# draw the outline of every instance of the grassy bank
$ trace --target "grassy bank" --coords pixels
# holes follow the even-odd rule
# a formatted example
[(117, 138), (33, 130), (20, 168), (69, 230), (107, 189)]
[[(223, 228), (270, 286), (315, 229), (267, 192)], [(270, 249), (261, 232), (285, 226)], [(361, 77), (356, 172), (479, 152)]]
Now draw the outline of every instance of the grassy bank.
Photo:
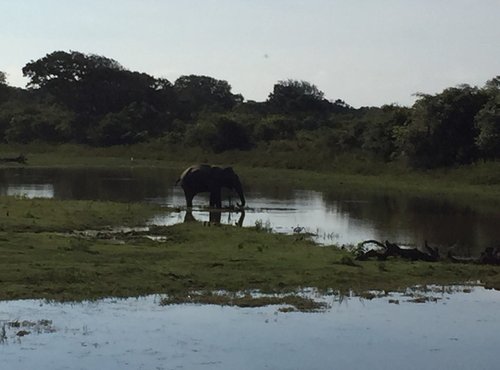
[[(133, 296), (156, 293), (167, 293), (177, 297), (187, 297), (189, 292), (223, 290), (234, 292), (258, 289), (264, 292), (290, 292), (305, 287), (339, 291), (396, 290), (417, 284), (452, 284), (480, 280), (489, 286), (500, 287), (500, 267), (440, 263), (408, 262), (398, 260), (357, 262), (348, 252), (332, 247), (319, 247), (302, 237), (270, 234), (262, 230), (192, 223), (182, 224), (171, 227), (156, 227), (146, 232), (113, 232), (113, 226), (143, 226), (148, 218), (157, 213), (169, 211), (152, 205), (99, 202), (83, 202), (21, 199), (5, 197), (0, 199), (0, 299), (41, 298), (64, 300), (77, 300), (110, 296)], [(90, 229), (101, 232), (82, 232)]]
[(141, 224), (150, 216), (161, 211), (160, 207), (152, 204), (124, 203), (81, 201), (59, 201), (47, 199), (29, 199), (0, 196), (0, 232), (32, 232), (36, 233), (47, 232), (70, 232), (74, 230), (99, 229), (115, 226), (132, 226)]

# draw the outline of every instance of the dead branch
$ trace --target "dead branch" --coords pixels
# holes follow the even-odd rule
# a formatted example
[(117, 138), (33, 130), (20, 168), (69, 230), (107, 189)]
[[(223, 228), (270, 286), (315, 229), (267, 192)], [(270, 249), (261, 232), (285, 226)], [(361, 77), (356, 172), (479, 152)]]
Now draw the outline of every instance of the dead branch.
[[(400, 258), (412, 261), (417, 261), (436, 262), (440, 260), (440, 255), (437, 247), (431, 247), (425, 240), (423, 250), (416, 248), (403, 248), (398, 245), (387, 240), (383, 243), (376, 240), (366, 240), (358, 245), (356, 260), (367, 260), (373, 258), (383, 261), (390, 257)], [(488, 247), (482, 252), (478, 258), (464, 257), (457, 257), (452, 255), (451, 251), (448, 251), (446, 259), (454, 263), (469, 263), (493, 265), (500, 265), (500, 246), (496, 247)], [(366, 250), (367, 245), (372, 244), (378, 248)]]
[(27, 159), (23, 154), (18, 155), (20, 156), (14, 157), (6, 157), (0, 158), (0, 162), (15, 162), (19, 163), (24, 164), (26, 163)]
[(439, 260), (439, 252), (437, 248), (432, 248), (425, 241), (425, 246), (426, 252), (420, 250), (416, 248), (403, 248), (394, 243), (392, 243), (386, 240), (384, 244), (375, 240), (368, 240), (360, 243), (361, 250), (368, 244), (374, 244), (381, 248), (377, 250), (374, 249), (366, 251), (362, 250), (357, 257), (358, 260), (366, 260), (372, 258), (376, 258), (379, 260), (385, 260), (390, 257), (398, 257), (409, 260), (414, 261), (418, 260), (431, 262), (435, 262)]
[(458, 263), (470, 263), (479, 264), (496, 265), (500, 265), (500, 247), (487, 247), (480, 255), (478, 258), (470, 257), (456, 257), (452, 255), (451, 251), (448, 251), (447, 257), (451, 262)]

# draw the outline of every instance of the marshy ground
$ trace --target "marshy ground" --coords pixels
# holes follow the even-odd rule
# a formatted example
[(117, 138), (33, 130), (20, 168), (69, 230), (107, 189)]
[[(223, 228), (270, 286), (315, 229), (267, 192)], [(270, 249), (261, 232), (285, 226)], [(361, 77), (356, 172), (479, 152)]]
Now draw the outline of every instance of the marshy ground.
[[(167, 292), (176, 302), (189, 301), (189, 294), (195, 291), (210, 297), (213, 291), (239, 292), (256, 291), (267, 293), (293, 293), (306, 286), (326, 291), (354, 291), (360, 293), (371, 290), (397, 291), (416, 284), (454, 284), (470, 282), (480, 282), (490, 287), (500, 287), (500, 267), (445, 263), (408, 262), (397, 259), (385, 261), (355, 261), (351, 252), (332, 246), (319, 246), (302, 235), (284, 235), (272, 234), (259, 227), (249, 228), (194, 222), (165, 227), (147, 227), (146, 222), (156, 213), (170, 211), (153, 204), (82, 201), (67, 201), (0, 197), (0, 299), (42, 298), (57, 300), (82, 300), (113, 296), (126, 297)], [(143, 227), (138, 229), (115, 231), (119, 227)], [(264, 299), (258, 304), (267, 304)]]
[[(42, 199), (2, 196), (0, 202), (0, 299), (42, 298), (58, 300), (82, 300), (113, 296), (126, 297), (158, 293), (166, 293), (180, 301), (194, 291), (210, 296), (211, 292), (221, 290), (231, 293), (257, 290), (265, 293), (292, 292), (308, 287), (324, 290), (364, 292), (374, 290), (398, 291), (412, 285), (475, 283), (500, 288), (500, 267), (466, 264), (411, 262), (394, 259), (386, 261), (356, 261), (351, 253), (333, 246), (319, 246), (303, 235), (280, 235), (270, 233), (258, 225), (249, 228), (193, 222), (165, 227), (151, 227), (146, 224), (153, 216), (171, 211), (154, 204)], [(499, 165), (494, 163), (426, 173), (412, 173), (396, 167), (378, 167), (374, 164), (352, 163), (348, 166), (323, 169), (275, 169), (270, 154), (239, 152), (224, 156), (184, 153), (183, 162), (169, 162), (180, 153), (165, 151), (150, 144), (143, 146), (110, 148), (106, 150), (72, 146), (44, 147), (0, 147), (2, 153), (24, 153), (29, 161), (24, 166), (44, 168), (58, 167), (154, 167), (179, 171), (192, 162), (233, 163), (240, 162), (238, 173), (247, 181), (257, 183), (270, 176), (302, 189), (324, 189), (335, 186), (354, 187), (410, 192), (432, 197), (452, 197), (464, 202), (474, 201), (495, 212), (500, 204), (500, 187), (494, 174)], [(133, 232), (116, 230), (124, 227), (140, 227)]]

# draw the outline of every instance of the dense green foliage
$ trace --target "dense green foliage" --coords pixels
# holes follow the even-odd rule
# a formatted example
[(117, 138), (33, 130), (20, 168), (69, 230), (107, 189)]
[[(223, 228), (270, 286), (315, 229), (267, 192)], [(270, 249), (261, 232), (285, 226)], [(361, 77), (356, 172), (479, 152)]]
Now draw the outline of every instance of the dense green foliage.
[(326, 99), (318, 87), (305, 81), (290, 80), (278, 81), (265, 102), (246, 101), (240, 94), (233, 94), (229, 82), (206, 76), (189, 75), (181, 76), (173, 83), (165, 79), (127, 70), (116, 61), (102, 56), (75, 52), (56, 51), (24, 66), (23, 74), (30, 79), (26, 90), (7, 86), (5, 74), (0, 72), (0, 143), (28, 143), (33, 142), (90, 144), (96, 146), (124, 145), (160, 139), (166, 144), (201, 148), (207, 152), (219, 153), (230, 150), (248, 150), (256, 146), (267, 147), (288, 147), (293, 150), (311, 147), (323, 154), (323, 160), (336, 160), (347, 153), (359, 158), (404, 162), (415, 168), (444, 167), (472, 163), (478, 160), (494, 160), (500, 158), (500, 77), (493, 78), (480, 88), (465, 85), (449, 88), (435, 95), (419, 94), (413, 107), (402, 107), (394, 105), (354, 108), (339, 99), (332, 101)]

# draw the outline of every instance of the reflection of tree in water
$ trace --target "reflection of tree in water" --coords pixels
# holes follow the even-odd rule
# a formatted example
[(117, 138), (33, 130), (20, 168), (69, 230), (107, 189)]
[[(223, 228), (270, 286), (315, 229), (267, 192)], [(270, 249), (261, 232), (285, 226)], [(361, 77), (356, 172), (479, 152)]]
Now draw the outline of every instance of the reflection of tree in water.
[(32, 168), (28, 169), (20, 168), (11, 168), (0, 170), (0, 184), (6, 185), (39, 184), (52, 184), (54, 189), (54, 198), (61, 199), (99, 200), (116, 201), (143, 201), (149, 198), (163, 198), (172, 199), (174, 191), (173, 186), (178, 175), (177, 171), (154, 168), (121, 168), (117, 169), (107, 168), (72, 168), (62, 169), (52, 168), (48, 169)]
[[(324, 193), (325, 203), (330, 212), (340, 213), (351, 219), (364, 220), (372, 226), (378, 235), (375, 237), (381, 240), (391, 239), (395, 242), (404, 243), (413, 243), (420, 248), (426, 239), (431, 245), (440, 247), (442, 253), (452, 246), (455, 253), (462, 255), (478, 255), (485, 247), (490, 246), (500, 239), (500, 231), (498, 227), (500, 220), (499, 215), (486, 214), (474, 209), (470, 206), (462, 206), (454, 204), (448, 200), (410, 196), (402, 194), (338, 192)], [(402, 235), (408, 240), (394, 240)]]
[[(142, 169), (132, 168), (130, 169), (120, 169), (114, 170), (104, 169), (98, 170), (94, 169), (78, 171), (72, 176), (71, 183), (67, 183), (67, 175), (60, 178), (61, 182), (57, 190), (61, 191), (61, 195), (65, 198), (90, 199), (121, 201), (143, 201), (144, 199), (156, 197), (166, 197), (171, 189), (176, 177), (159, 169)], [(72, 194), (64, 194), (68, 188), (72, 190)]]

